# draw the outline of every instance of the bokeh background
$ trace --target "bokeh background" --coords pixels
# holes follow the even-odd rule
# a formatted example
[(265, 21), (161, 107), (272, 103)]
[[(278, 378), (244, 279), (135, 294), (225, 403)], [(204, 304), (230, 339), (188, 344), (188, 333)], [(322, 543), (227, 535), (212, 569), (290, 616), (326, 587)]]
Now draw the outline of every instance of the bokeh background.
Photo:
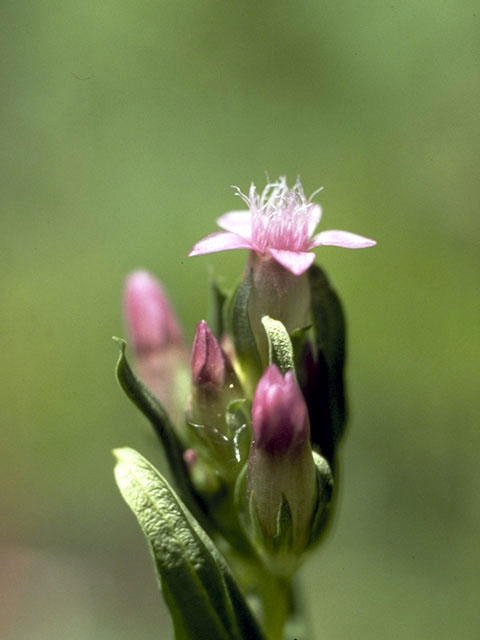
[(214, 229), (214, 217), (239, 205), (229, 185), (263, 184), (266, 174), (302, 178), (307, 194), (323, 184), (324, 228), (343, 228), (377, 239), (378, 247), (367, 251), (318, 250), (318, 262), (326, 268), (344, 299), (349, 321), (350, 432), (344, 446), (340, 509), (331, 535), (300, 572), (316, 639), (480, 638), (480, 537), (478, 392), (479, 310), (480, 11), (476, 1), (332, 2), (307, 0), (243, 1), (32, 2), (3, 0), (0, 7), (1, 93), (0, 195), (2, 372), (0, 389), (1, 425), (0, 636), (6, 640), (126, 640), (169, 637), (169, 624), (142, 536), (113, 483), (111, 448), (130, 444), (155, 461), (159, 454), (148, 427), (116, 386), (113, 373), (117, 350), (110, 336), (124, 334), (120, 304), (124, 274), (139, 266), (152, 270), (166, 283), (190, 340), (197, 321), (206, 315), (207, 276), (210, 266), (233, 282), (244, 266), (244, 251), (187, 260), (190, 245)]

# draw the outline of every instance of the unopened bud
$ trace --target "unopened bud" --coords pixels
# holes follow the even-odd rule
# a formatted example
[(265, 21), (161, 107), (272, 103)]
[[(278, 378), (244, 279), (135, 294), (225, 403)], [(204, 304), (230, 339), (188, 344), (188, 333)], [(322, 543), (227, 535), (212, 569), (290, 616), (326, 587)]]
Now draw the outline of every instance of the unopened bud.
[(196, 444), (207, 462), (224, 478), (235, 477), (248, 452), (249, 435), (247, 429), (248, 419), (243, 411), (244, 394), (229, 358), (204, 320), (197, 325), (191, 356), (192, 382), (192, 394), (186, 414), (186, 421)]
[(124, 298), (124, 313), (130, 340), (134, 350), (136, 367), (141, 378), (162, 403), (172, 419), (176, 419), (185, 400), (184, 385), (182, 380), (185, 376), (187, 356), (180, 327), (167, 296), (160, 283), (146, 271), (139, 270), (132, 273), (126, 278)]
[(197, 327), (192, 350), (191, 362), (192, 374), (192, 381), (195, 388), (198, 392), (207, 396), (217, 396), (225, 390), (228, 386), (236, 383), (236, 377), (231, 364), (225, 353), (216, 338), (210, 330), (206, 322), (202, 320)]
[[(286, 549), (284, 543), (276, 561), (274, 570), (286, 574), (293, 569), (298, 557), (307, 545), (317, 496), (316, 472), (309, 440), (310, 430), (307, 407), (301, 391), (296, 382), (292, 372), (287, 372), (284, 378), (275, 365), (271, 365), (261, 378), (255, 394), (252, 413), (252, 441), (248, 460), (246, 489), (248, 500), (255, 510), (262, 536), (263, 545), (267, 553), (274, 557), (278, 550), (277, 540), (285, 534), (289, 540)], [(282, 517), (288, 512), (288, 534), (282, 533)]]
[(142, 353), (162, 350), (172, 344), (180, 344), (182, 340), (181, 332), (176, 318), (166, 294), (158, 281), (146, 271), (138, 270), (129, 275), (126, 281), (124, 303), (126, 321), (130, 337), (136, 353)]
[(198, 460), (198, 455), (197, 453), (194, 449), (190, 448), (185, 450), (183, 454), (183, 458), (188, 469), (192, 470), (197, 462)]

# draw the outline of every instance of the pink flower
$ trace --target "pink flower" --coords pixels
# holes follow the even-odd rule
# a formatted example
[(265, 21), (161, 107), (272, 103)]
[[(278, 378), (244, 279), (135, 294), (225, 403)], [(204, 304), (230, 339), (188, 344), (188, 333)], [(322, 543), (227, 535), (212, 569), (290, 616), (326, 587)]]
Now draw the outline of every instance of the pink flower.
[(258, 195), (255, 185), (251, 185), (248, 196), (244, 194), (236, 187), (237, 195), (241, 197), (249, 207), (249, 211), (233, 211), (225, 214), (217, 219), (217, 224), (225, 231), (212, 233), (195, 244), (188, 255), (193, 256), (233, 249), (250, 249), (262, 255), (270, 256), (294, 275), (302, 275), (311, 265), (316, 257), (308, 251), (314, 247), (328, 245), (354, 249), (370, 247), (376, 244), (373, 240), (345, 231), (332, 230), (324, 231), (312, 237), (314, 231), (320, 220), (322, 211), (320, 206), (310, 201), (320, 189), (313, 193), (311, 197), (306, 199), (299, 179), (292, 189), (288, 188), (285, 177), (280, 177), (277, 182), (267, 184), (262, 193)]

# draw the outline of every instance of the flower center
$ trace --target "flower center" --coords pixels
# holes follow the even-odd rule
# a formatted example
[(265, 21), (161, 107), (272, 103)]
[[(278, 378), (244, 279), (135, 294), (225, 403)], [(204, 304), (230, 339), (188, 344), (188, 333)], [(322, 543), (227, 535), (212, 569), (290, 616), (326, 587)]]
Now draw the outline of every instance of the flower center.
[(261, 194), (256, 193), (256, 187), (252, 184), (247, 197), (239, 191), (237, 192), (248, 205), (252, 216), (252, 241), (257, 251), (264, 253), (267, 248), (283, 249), (293, 251), (303, 251), (307, 248), (309, 237), (309, 225), (310, 211), (313, 205), (305, 196), (301, 184), (298, 180), (292, 189), (288, 188), (285, 177), (280, 177), (278, 181), (267, 185)]

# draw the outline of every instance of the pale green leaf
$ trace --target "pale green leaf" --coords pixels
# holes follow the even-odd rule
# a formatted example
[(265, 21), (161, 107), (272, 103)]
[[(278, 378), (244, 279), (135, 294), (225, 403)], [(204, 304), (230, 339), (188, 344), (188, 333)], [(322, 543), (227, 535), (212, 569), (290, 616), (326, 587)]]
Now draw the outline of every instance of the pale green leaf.
[(150, 546), (164, 597), (171, 613), (177, 640), (262, 640), (264, 637), (250, 611), (227, 565), (215, 546), (162, 475), (146, 460), (133, 449), (125, 448), (115, 451), (117, 462), (115, 473), (117, 483), (124, 498), (136, 516)]

